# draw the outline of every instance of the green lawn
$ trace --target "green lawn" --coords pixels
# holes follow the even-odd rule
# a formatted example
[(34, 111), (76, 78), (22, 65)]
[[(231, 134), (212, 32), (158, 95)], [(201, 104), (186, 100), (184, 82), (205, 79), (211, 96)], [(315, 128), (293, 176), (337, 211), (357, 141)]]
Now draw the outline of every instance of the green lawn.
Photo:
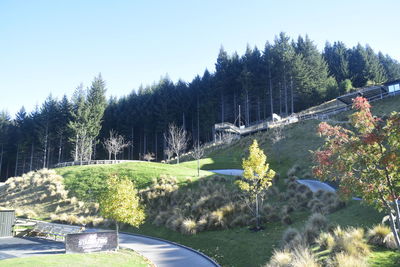
[[(151, 162), (135, 162), (131, 163), (125, 163), (110, 165), (100, 165), (80, 166), (66, 167), (56, 169), (56, 172), (64, 177), (64, 184), (66, 185), (66, 189), (79, 198), (86, 199), (89, 195), (94, 196), (104, 187), (106, 178), (110, 175), (115, 174), (129, 177), (136, 185), (139, 189), (151, 184), (152, 180), (163, 175), (173, 176), (177, 178), (179, 182), (183, 183), (197, 179), (197, 170), (186, 167), (182, 165), (157, 163)], [(206, 171), (201, 171), (200, 174), (201, 177), (213, 175), (213, 173)]]
[[(138, 229), (128, 228), (123, 230), (157, 237), (183, 244), (201, 251), (214, 259), (223, 266), (244, 266), (259, 266), (265, 264), (271, 256), (274, 249), (278, 249), (283, 233), (288, 226), (284, 226), (279, 222), (274, 223), (269, 223), (265, 225), (266, 229), (259, 232), (253, 232), (244, 227), (218, 231), (211, 231), (201, 232), (195, 235), (183, 235), (177, 232), (172, 231), (164, 227), (158, 227), (148, 223), (144, 224)], [(383, 215), (379, 213), (370, 207), (361, 205), (359, 201), (350, 201), (346, 207), (328, 216), (328, 220), (332, 225), (351, 226), (370, 227), (375, 224), (379, 223)], [(296, 212), (292, 217), (295, 223), (290, 226), (301, 229), (309, 216), (309, 212)], [(372, 257), (376, 262), (380, 262), (379, 254), (372, 253)], [(379, 253), (388, 253), (388, 250)]]
[[(287, 170), (296, 164), (302, 167), (303, 171), (309, 171), (312, 163), (310, 150), (316, 150), (324, 141), (317, 135), (316, 130), (319, 122), (314, 120), (307, 121), (289, 125), (284, 128), (285, 134), (285, 139), (274, 145), (271, 142), (270, 132), (263, 132), (245, 137), (237, 141), (231, 146), (215, 150), (207, 154), (206, 158), (201, 160), (201, 169), (205, 170), (235, 168), (241, 169), (243, 158), (247, 157), (248, 152), (248, 148), (254, 139), (257, 139), (260, 146), (265, 152), (272, 169), (278, 171), (282, 176), (286, 175)], [(180, 164), (193, 169), (197, 168), (197, 161), (188, 161)]]
[(400, 266), (400, 252), (396, 251), (389, 250), (381, 248), (374, 248), (374, 250), (372, 254), (369, 259), (369, 263), (374, 267), (396, 267)]
[[(143, 225), (138, 229), (126, 228), (122, 231), (128, 231), (157, 237), (179, 243), (191, 247), (200, 251), (211, 257), (223, 266), (236, 267), (241, 266), (245, 267), (252, 266), (259, 266), (265, 264), (272, 254), (273, 248), (279, 248), (281, 237), (283, 232), (287, 226), (282, 225), (280, 222), (265, 224), (266, 229), (259, 232), (254, 232), (245, 227), (239, 227), (225, 230), (200, 232), (195, 235), (184, 235), (178, 232), (175, 232), (164, 227), (158, 227), (148, 223)], [(308, 214), (304, 212), (299, 212), (293, 215), (295, 222), (294, 227), (300, 227), (307, 218)]]
[(55, 266), (59, 267), (84, 266), (103, 267), (113, 266), (120, 267), (125, 266), (144, 267), (151, 266), (147, 260), (135, 252), (130, 250), (120, 250), (117, 252), (103, 252), (99, 253), (77, 254), (67, 254), (43, 256), (38, 256), (23, 258), (15, 258), (3, 260), (0, 261), (0, 267), (18, 266), (25, 267), (46, 267)]

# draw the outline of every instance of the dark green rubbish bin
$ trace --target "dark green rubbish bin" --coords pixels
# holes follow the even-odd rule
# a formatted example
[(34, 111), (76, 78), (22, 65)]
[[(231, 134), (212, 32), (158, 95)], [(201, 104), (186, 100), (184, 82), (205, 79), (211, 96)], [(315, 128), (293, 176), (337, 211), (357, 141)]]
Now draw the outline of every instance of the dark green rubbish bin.
[(15, 211), (13, 210), (0, 210), (0, 237), (11, 237), (12, 235), (12, 228), (14, 224), (15, 220)]

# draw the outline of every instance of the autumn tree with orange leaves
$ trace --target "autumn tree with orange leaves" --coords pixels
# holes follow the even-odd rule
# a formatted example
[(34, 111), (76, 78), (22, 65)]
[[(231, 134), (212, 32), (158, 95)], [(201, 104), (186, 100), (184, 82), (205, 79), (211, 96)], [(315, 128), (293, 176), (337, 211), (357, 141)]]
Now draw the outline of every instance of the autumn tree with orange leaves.
[(353, 109), (358, 110), (350, 117), (351, 127), (347, 129), (340, 126), (332, 126), (325, 122), (319, 123), (318, 133), (325, 138), (325, 144), (318, 150), (313, 152), (316, 165), (313, 169), (314, 174), (324, 180), (333, 180), (339, 182), (339, 191), (343, 194), (349, 196), (361, 196), (366, 203), (380, 210), (385, 210), (389, 215), (391, 229), (398, 248), (400, 249), (399, 231), (400, 227), (400, 214), (398, 201), (400, 196), (400, 113), (394, 112), (387, 117), (379, 118), (372, 116), (370, 103), (364, 97), (357, 97), (353, 102)]

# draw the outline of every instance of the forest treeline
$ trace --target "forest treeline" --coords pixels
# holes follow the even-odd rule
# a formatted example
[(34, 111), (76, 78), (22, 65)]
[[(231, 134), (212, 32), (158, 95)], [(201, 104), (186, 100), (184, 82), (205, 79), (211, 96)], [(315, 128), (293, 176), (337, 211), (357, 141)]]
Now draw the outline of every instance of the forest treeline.
[(267, 42), (261, 51), (258, 47), (248, 47), (243, 55), (229, 54), (221, 47), (215, 65), (215, 72), (204, 71), (203, 75), (198, 75), (190, 82), (179, 81), (174, 83), (167, 76), (150, 86), (142, 86), (128, 95), (120, 98), (105, 99), (106, 86), (101, 76), (96, 77), (88, 89), (79, 86), (71, 98), (65, 96), (57, 100), (50, 95), (40, 107), (29, 113), (22, 107), (13, 120), (5, 111), (0, 113), (0, 178), (10, 177), (32, 170), (51, 166), (59, 162), (88, 159), (103, 159), (108, 157), (103, 145), (111, 129), (122, 135), (131, 144), (118, 156), (122, 159), (138, 159), (147, 153), (154, 153), (158, 160), (163, 159), (165, 145), (164, 135), (170, 122), (185, 128), (194, 141), (206, 142), (212, 140), (213, 136), (212, 128), (215, 123), (224, 122), (239, 123), (249, 125), (258, 121), (270, 119), (273, 113), (286, 116), (334, 98), (355, 88), (382, 83), (400, 78), (400, 64), (390, 56), (375, 52), (370, 46), (359, 45), (349, 48), (342, 42), (327, 43), (321, 53), (309, 36), (292, 39), (281, 32), (272, 43)]

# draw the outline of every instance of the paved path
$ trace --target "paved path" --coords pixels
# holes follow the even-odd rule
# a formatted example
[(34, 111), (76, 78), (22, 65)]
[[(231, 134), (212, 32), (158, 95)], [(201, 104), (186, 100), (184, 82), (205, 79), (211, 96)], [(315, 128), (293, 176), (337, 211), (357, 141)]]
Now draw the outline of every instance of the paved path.
[(65, 253), (65, 246), (63, 242), (57, 242), (55, 241), (36, 238), (24, 238), (7, 237), (3, 238), (0, 238), (0, 260), (2, 259), (18, 257), (25, 257), (45, 255)]
[[(177, 244), (171, 242), (158, 239), (139, 235), (126, 234), (120, 233), (120, 247), (132, 249), (136, 251), (148, 259), (158, 267), (184, 267), (188, 266), (193, 267), (215, 267), (219, 265), (206, 256), (190, 248)], [(8, 238), (0, 238), (0, 260), (9, 258), (20, 257), (40, 256), (54, 254), (65, 254), (65, 246), (63, 242), (61, 242), (37, 238), (20, 238), (10, 237)], [(89, 231), (97, 231), (97, 229), (92, 229)]]
[(220, 266), (207, 257), (189, 248), (176, 244), (157, 239), (138, 235), (124, 234), (120, 234), (120, 246), (124, 248), (131, 248), (150, 260), (152, 262), (158, 267), (213, 267)]
[[(323, 182), (317, 180), (301, 179), (302, 180), (297, 180), (298, 183), (303, 184), (310, 188), (311, 191), (315, 192), (319, 190), (322, 190), (331, 192), (335, 192), (336, 191), (334, 188), (327, 184)], [(237, 176), (242, 176), (243, 174), (243, 170), (239, 169), (220, 169), (218, 170), (209, 170), (212, 172), (219, 174)]]
[(218, 170), (210, 170), (210, 172), (213, 172), (219, 174), (227, 175), (238, 176), (242, 176), (243, 172), (243, 170), (239, 169), (220, 169)]
[(310, 180), (304, 179), (306, 180), (297, 180), (298, 183), (306, 185), (312, 192), (315, 192), (319, 190), (327, 191), (332, 192), (336, 192), (336, 190), (334, 188), (327, 184), (317, 180)]

